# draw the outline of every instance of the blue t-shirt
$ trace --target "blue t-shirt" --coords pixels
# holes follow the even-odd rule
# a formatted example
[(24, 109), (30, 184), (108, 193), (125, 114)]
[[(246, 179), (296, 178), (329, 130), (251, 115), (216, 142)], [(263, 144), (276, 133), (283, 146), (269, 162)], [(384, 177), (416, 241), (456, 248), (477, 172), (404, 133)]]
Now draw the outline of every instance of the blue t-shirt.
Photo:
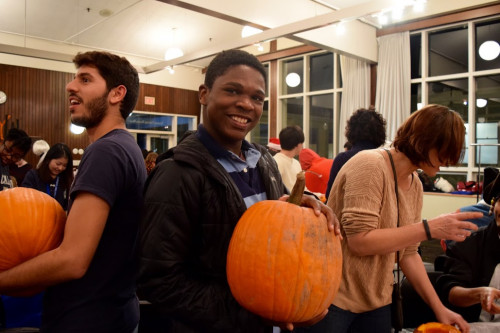
[(130, 332), (137, 326), (139, 319), (139, 305), (135, 293), (135, 282), (137, 270), (135, 251), (136, 240), (143, 199), (143, 188), (146, 177), (145, 165), (140, 148), (131, 135), (125, 130), (113, 130), (90, 145), (82, 157), (76, 177), (70, 192), (70, 212), (73, 201), (81, 191), (89, 192), (105, 200), (111, 207), (104, 230), (92, 261), (85, 275), (80, 279), (70, 281), (48, 288), (45, 295), (42, 317), (42, 332), (58, 333), (89, 332), (95, 333)]

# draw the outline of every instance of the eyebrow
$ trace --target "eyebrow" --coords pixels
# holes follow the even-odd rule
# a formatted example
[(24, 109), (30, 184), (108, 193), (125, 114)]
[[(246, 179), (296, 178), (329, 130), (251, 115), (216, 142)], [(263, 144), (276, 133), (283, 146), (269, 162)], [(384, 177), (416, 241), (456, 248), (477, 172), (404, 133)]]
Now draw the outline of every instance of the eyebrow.
[[(244, 88), (244, 86), (238, 82), (235, 82), (231, 81), (223, 84), (223, 86), (234, 86), (239, 88), (242, 89)], [(260, 89), (256, 89), (258, 90), (254, 91), (263, 95), (265, 95), (265, 91)]]

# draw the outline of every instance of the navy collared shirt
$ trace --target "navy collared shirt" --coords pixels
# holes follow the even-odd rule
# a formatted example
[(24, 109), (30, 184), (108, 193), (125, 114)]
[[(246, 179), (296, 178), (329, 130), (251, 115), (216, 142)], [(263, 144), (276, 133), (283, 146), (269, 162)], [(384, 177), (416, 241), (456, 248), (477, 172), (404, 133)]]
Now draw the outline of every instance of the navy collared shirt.
[(267, 199), (264, 185), (261, 179), (257, 164), (262, 154), (247, 141), (243, 139), (242, 146), (242, 152), (245, 156), (245, 160), (240, 159), (237, 155), (223, 147), (212, 138), (201, 123), (198, 128), (197, 135), (198, 139), (202, 142), (212, 156), (221, 164), (231, 177), (238, 188), (248, 209), (254, 203)]

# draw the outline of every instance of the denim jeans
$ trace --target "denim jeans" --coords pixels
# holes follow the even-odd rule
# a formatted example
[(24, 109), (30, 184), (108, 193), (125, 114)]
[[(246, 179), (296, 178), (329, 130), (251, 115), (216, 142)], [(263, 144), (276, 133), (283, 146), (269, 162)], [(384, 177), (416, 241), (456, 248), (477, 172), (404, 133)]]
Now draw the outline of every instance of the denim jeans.
[(391, 310), (389, 305), (371, 311), (360, 313), (353, 313), (331, 305), (328, 314), (319, 322), (312, 326), (308, 327), (295, 328), (293, 332), (300, 333), (370, 333), (374, 332), (381, 333), (391, 333)]

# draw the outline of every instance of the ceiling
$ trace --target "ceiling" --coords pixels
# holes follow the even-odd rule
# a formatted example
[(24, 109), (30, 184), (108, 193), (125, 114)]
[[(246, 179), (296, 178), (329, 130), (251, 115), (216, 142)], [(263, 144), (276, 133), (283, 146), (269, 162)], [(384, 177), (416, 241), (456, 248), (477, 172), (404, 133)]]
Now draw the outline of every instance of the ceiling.
[[(257, 55), (269, 52), (269, 41), (277, 40), (280, 49), (305, 43), (331, 50), (336, 50), (334, 37), (325, 42), (321, 36), (327, 28), (341, 21), (355, 20), (374, 29), (382, 27), (372, 15), (388, 9), (396, 3), (402, 4), (404, 0), (257, 0), (250, 1), (234, 0), (21, 0), (0, 0), (0, 53), (8, 53), (69, 62), (76, 52), (89, 50), (105, 50), (126, 56), (143, 74), (162, 70), (169, 66), (180, 65), (198, 67), (205, 67), (213, 55), (225, 49), (243, 48)], [(414, 13), (409, 6), (404, 11), (403, 18), (393, 24), (477, 7), (500, 2), (484, 0), (427, 0), (423, 13)], [(185, 56), (168, 61), (164, 60), (165, 50), (171, 46), (181, 47)], [(261, 28), (264, 32), (250, 37), (241, 38), (241, 29), (245, 25)], [(260, 41), (261, 51), (254, 45)]]

